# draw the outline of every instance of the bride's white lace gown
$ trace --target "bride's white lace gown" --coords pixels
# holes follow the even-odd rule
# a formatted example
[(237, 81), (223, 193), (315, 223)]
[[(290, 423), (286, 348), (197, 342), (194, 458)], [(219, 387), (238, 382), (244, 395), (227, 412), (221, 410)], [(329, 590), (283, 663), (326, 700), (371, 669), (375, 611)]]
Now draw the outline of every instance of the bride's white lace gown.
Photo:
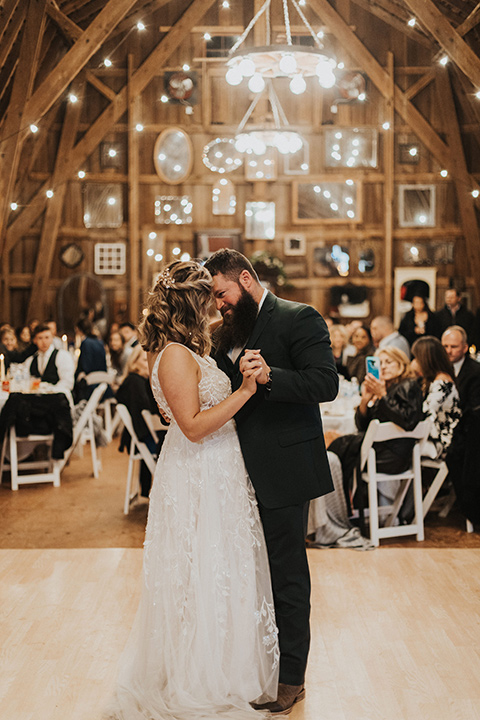
[[(193, 443), (184, 436), (169, 410), (158, 380), (159, 353), (152, 372), (152, 389), (157, 402), (172, 418), (157, 465), (151, 493), (144, 551), (142, 597), (132, 632), (121, 659), (119, 678), (114, 701), (106, 716), (123, 720), (193, 720), (223, 718), (259, 720), (259, 714), (249, 706), (249, 701), (266, 701), (276, 697), (279, 655), (268, 563), (264, 538), (253, 489), (247, 476), (233, 420), (198, 443)], [(225, 399), (230, 392), (230, 381), (211, 358), (193, 354), (202, 371), (199, 391), (201, 410), (206, 409)]]

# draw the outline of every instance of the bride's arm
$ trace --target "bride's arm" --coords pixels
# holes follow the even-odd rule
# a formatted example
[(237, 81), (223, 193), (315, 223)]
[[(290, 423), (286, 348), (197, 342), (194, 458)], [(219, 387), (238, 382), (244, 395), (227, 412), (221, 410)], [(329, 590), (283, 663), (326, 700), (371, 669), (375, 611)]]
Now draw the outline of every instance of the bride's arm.
[(217, 430), (230, 420), (256, 391), (256, 374), (261, 371), (261, 367), (253, 368), (248, 377), (244, 376), (241, 387), (220, 403), (206, 410), (201, 411), (199, 399), (198, 386), (201, 376), (199, 365), (187, 349), (179, 345), (171, 345), (165, 349), (159, 364), (158, 376), (166, 400), (181, 430), (188, 439), (193, 442), (198, 442), (208, 435)]

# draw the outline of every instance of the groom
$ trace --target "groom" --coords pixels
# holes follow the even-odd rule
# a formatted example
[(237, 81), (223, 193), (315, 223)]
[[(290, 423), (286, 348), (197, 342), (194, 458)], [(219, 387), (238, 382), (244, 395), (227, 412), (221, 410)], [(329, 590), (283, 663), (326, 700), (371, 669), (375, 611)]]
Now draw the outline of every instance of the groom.
[(319, 403), (334, 400), (338, 389), (338, 379), (325, 321), (312, 307), (277, 298), (261, 286), (255, 271), (246, 257), (234, 250), (224, 249), (214, 253), (205, 264), (213, 277), (213, 291), (217, 306), (223, 317), (223, 324), (214, 333), (215, 358), (219, 367), (230, 377), (233, 391), (241, 385), (243, 369), (260, 359), (263, 372), (259, 378), (257, 392), (235, 416), (239, 438), (246, 466), (256, 493), (268, 551), (280, 648), (280, 675), (277, 701), (260, 707), (273, 713), (286, 714), (305, 695), (304, 682), (310, 639), (309, 619), (310, 609), (310, 579), (305, 546), (306, 526), (309, 500), (330, 492), (333, 488), (325, 449)]

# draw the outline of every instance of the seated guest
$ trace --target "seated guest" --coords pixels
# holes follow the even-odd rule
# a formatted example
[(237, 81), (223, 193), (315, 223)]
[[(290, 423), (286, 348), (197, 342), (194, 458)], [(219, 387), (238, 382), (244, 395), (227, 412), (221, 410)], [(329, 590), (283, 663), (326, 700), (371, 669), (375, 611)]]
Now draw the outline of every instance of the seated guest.
[(48, 319), (45, 324), (50, 328), (53, 336), (53, 341), (54, 347), (58, 349), (62, 349), (63, 347), (62, 339), (58, 336), (57, 331), (57, 322), (53, 319)]
[(18, 343), (16, 335), (13, 329), (7, 326), (0, 331), (0, 342), (9, 354), (17, 350), (18, 350)]
[(406, 338), (411, 347), (416, 339), (422, 335), (439, 336), (438, 325), (434, 314), (429, 307), (424, 297), (415, 294), (412, 299), (412, 308), (404, 316), (399, 327), (399, 333)]
[(444, 348), (438, 339), (430, 336), (426, 336), (415, 341), (412, 347), (412, 352), (414, 356), (413, 367), (422, 379), (422, 386), (424, 397), (423, 409), (427, 417), (432, 419), (432, 426), (428, 443), (423, 449), (423, 455), (433, 458), (441, 457), (451, 444), (454, 430), (460, 419), (461, 415), (459, 396), (455, 383), (453, 367)]
[[(106, 352), (103, 343), (93, 332), (93, 326), (91, 321), (87, 317), (82, 317), (76, 324), (75, 330), (81, 341), (80, 348), (80, 353), (75, 374), (75, 401), (88, 400), (92, 393), (99, 383), (88, 384), (87, 376), (93, 372), (107, 372)], [(107, 388), (104, 397), (112, 397), (113, 395), (111, 388)]]
[(24, 325), (16, 330), (17, 342), (18, 347), (18, 351), (23, 352), (31, 343), (31, 336), (30, 329), (28, 325)]
[(351, 344), (355, 347), (356, 351), (355, 355), (347, 357), (346, 364), (347, 370), (351, 378), (356, 378), (360, 384), (363, 382), (366, 372), (366, 357), (374, 354), (375, 349), (373, 345), (369, 327), (362, 325), (353, 332), (351, 339)]
[[(158, 448), (142, 416), (142, 410), (146, 409), (152, 413), (158, 415), (159, 411), (150, 386), (147, 355), (141, 346), (137, 345), (133, 350), (127, 364), (126, 375), (115, 396), (118, 402), (126, 406), (131, 416), (133, 427), (138, 438), (141, 442), (145, 443), (154, 456), (159, 452), (165, 433), (161, 433), (161, 438)], [(140, 472), (141, 495), (148, 498), (151, 484), (151, 475), (146, 465), (142, 461)], [(119, 448), (121, 452), (125, 448), (129, 449), (131, 443), (128, 433), (125, 429), (122, 435)]]
[(464, 328), (467, 335), (467, 342), (470, 344), (472, 337), (474, 321), (473, 313), (464, 306), (461, 301), (461, 293), (455, 288), (450, 288), (445, 291), (445, 304), (443, 308), (435, 313), (435, 318), (438, 325), (439, 333), (440, 337), (449, 326), (458, 325)]
[[(355, 420), (359, 433), (339, 437), (330, 444), (328, 450), (338, 455), (342, 463), (344, 486), (348, 503), (352, 485), (353, 471), (360, 458), (360, 447), (369, 424), (372, 420), (377, 419), (381, 422), (393, 422), (408, 431), (413, 430), (423, 418), (422, 406), (423, 398), (421, 389), (410, 368), (407, 356), (396, 347), (386, 347), (375, 351), (380, 360), (380, 380), (368, 373), (363, 380), (361, 391), (361, 402), (356, 411)], [(415, 440), (408, 438), (401, 438), (383, 442), (376, 449), (377, 468), (379, 472), (394, 474), (402, 472), (410, 466), (411, 452)], [(391, 481), (380, 484), (379, 491), (381, 503), (390, 504), (398, 489), (398, 483)], [(389, 499), (387, 503), (381, 497)]]
[(343, 354), (348, 340), (346, 332), (342, 325), (332, 325), (329, 329), (331, 346), (338, 374), (349, 380), (350, 376), (344, 363)]
[(64, 392), (73, 407), (72, 391), (74, 386), (74, 364), (69, 351), (54, 348), (53, 335), (49, 327), (44, 324), (38, 324), (33, 330), (33, 342), (37, 348), (37, 352), (25, 362), (31, 377), (39, 378), (41, 382), (41, 388), (47, 392)]
[(107, 349), (107, 365), (109, 369), (114, 370), (116, 374), (113, 384), (114, 388), (116, 389), (120, 383), (125, 371), (126, 359), (123, 353), (124, 347), (124, 341), (122, 336), (118, 330), (111, 330), (108, 340)]
[(5, 323), (0, 327), (0, 354), (4, 354), (4, 361), (6, 371), (12, 363), (22, 363), (36, 352), (36, 347), (33, 343), (29, 343), (25, 348), (19, 348), (16, 344), (16, 337), (13, 329), (9, 324)]
[(125, 361), (127, 361), (134, 348), (138, 345), (138, 339), (136, 327), (130, 322), (124, 322), (120, 324), (119, 331), (124, 341), (124, 349), (123, 353), (124, 355)]
[(463, 413), (480, 406), (480, 363), (476, 361), (469, 355), (468, 349), (467, 334), (461, 326), (455, 325), (448, 328), (442, 335), (441, 341), (449, 359), (452, 364), (455, 375), (455, 380), (460, 398), (460, 406)]
[(406, 354), (407, 358), (410, 359), (410, 347), (405, 337), (395, 330), (393, 323), (390, 317), (386, 316), (378, 316), (373, 319), (370, 325), (370, 329), (373, 342), (376, 348), (381, 349), (388, 347), (396, 347)]

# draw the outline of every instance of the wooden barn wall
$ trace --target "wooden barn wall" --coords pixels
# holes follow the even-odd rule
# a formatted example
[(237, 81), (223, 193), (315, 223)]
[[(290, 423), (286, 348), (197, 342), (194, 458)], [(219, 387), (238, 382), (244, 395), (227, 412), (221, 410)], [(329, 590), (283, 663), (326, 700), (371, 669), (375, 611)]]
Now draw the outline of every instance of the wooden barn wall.
[[(300, 131), (310, 145), (310, 174), (298, 176), (284, 174), (282, 159), (278, 160), (278, 178), (273, 182), (247, 182), (243, 167), (228, 175), (235, 185), (237, 203), (235, 216), (215, 216), (212, 212), (212, 185), (220, 176), (209, 171), (202, 162), (202, 147), (217, 136), (232, 136), (252, 98), (244, 87), (230, 88), (224, 79), (224, 62), (201, 61), (206, 49), (201, 32), (191, 33), (147, 87), (139, 99), (137, 111), (145, 130), (138, 134), (138, 178), (140, 190), (138, 211), (139, 263), (138, 305), (141, 310), (144, 291), (162, 265), (146, 255), (148, 233), (154, 231), (165, 240), (165, 261), (171, 261), (174, 246), (195, 255), (194, 233), (208, 229), (244, 230), (245, 202), (257, 200), (276, 202), (275, 240), (246, 240), (243, 247), (247, 256), (259, 249), (267, 249), (284, 261), (291, 285), (281, 294), (313, 304), (323, 313), (330, 312), (329, 293), (332, 285), (355, 284), (367, 287), (372, 316), (385, 310), (384, 162), (386, 133), (382, 128), (387, 105), (375, 86), (368, 81), (366, 103), (337, 104), (337, 113), (331, 111), (333, 92), (322, 90), (310, 80), (306, 94), (293, 97), (283, 80), (276, 80), (276, 89), (291, 125)], [(102, 168), (99, 146), (83, 166), (86, 176), (82, 181), (73, 173), (67, 185), (62, 217), (42, 314), (57, 316), (59, 288), (75, 274), (94, 274), (94, 244), (100, 241), (129, 241), (128, 194), (128, 120), (126, 115), (104, 136), (104, 142), (119, 143), (121, 160), (115, 169)], [(455, 262), (437, 265), (437, 306), (450, 280), (465, 276), (465, 290), (472, 293), (474, 284), (465, 262), (465, 246), (454, 187), (449, 177), (441, 178), (439, 164), (419, 141), (420, 160), (416, 165), (400, 163), (395, 145), (395, 185), (408, 183), (435, 184), (437, 195), (436, 223), (434, 228), (399, 228), (397, 190), (394, 194), (393, 266), (402, 265), (404, 243), (428, 244), (449, 241), (456, 245)], [(432, 51), (412, 41), (348, 0), (336, 4), (376, 60), (386, 68), (389, 53), (393, 53), (396, 83), (405, 90), (432, 65)], [(293, 215), (293, 188), (295, 181), (312, 182), (326, 175), (343, 179), (350, 176), (362, 180), (362, 223), (324, 223), (296, 224)], [(19, 203), (28, 204), (29, 199), (53, 171), (65, 107), (57, 105), (43, 118), (42, 133), (28, 139), (23, 151)], [(367, 170), (336, 170), (325, 168), (325, 127), (373, 127), (379, 130), (378, 167)], [(165, 185), (155, 173), (152, 150), (160, 131), (169, 126), (178, 126), (189, 134), (195, 151), (191, 175), (180, 185)], [(102, 57), (119, 44), (116, 35), (90, 63), (87, 69), (116, 94), (126, 84), (128, 55), (135, 70), (158, 42), (159, 34), (153, 27), (143, 35), (133, 33), (115, 53), (115, 65), (110, 69), (102, 67)], [(19, 325), (25, 321), (43, 218), (15, 245), (9, 256), (12, 322)], [(83, 223), (86, 186), (93, 182), (122, 184), (124, 223), (119, 229), (86, 229)], [(182, 105), (161, 103), (164, 70), (178, 70), (186, 61), (198, 75), (198, 102), (189, 116)], [(314, 247), (334, 242), (348, 246), (351, 256), (351, 274), (347, 277), (317, 277), (314, 266)], [(188, 225), (156, 225), (153, 206), (157, 195), (190, 195), (193, 203), (193, 222)], [(97, 277), (106, 289), (108, 320), (131, 319), (131, 292), (128, 275)], [(85, 82), (78, 139), (109, 104), (105, 96), (89, 82)], [(414, 104), (442, 137), (445, 130), (433, 81), (413, 99)], [(251, 17), (250, 4), (233, 4), (229, 15), (213, 7), (201, 23), (214, 34), (214, 24), (244, 26)], [(470, 107), (457, 107), (464, 134), (466, 157), (471, 173), (480, 160)], [(305, 257), (285, 257), (283, 243), (285, 234), (300, 232), (307, 236)], [(85, 254), (80, 266), (70, 270), (60, 261), (60, 249), (74, 241)], [(177, 3), (170, 3), (154, 15), (156, 27), (173, 25), (178, 18)], [(361, 250), (374, 249), (376, 264), (369, 276), (362, 275), (356, 267)], [(395, 137), (415, 138), (415, 131), (395, 115)], [(348, 68), (355, 67), (340, 40), (332, 40), (333, 48)], [(453, 73), (453, 85), (462, 81)]]

